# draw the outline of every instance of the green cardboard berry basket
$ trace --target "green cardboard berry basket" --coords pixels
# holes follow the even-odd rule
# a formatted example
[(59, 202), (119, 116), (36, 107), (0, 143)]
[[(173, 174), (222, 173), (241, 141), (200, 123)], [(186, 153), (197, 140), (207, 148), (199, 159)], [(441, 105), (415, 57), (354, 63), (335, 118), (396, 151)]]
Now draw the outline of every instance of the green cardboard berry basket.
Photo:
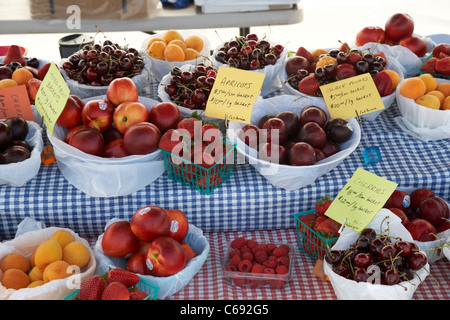
[[(141, 278), (140, 282), (134, 287), (137, 289), (143, 291), (147, 293), (147, 297), (142, 300), (157, 300), (157, 296), (159, 289), (160, 288), (156, 286)], [(63, 298), (62, 300), (78, 300), (78, 297), (79, 289), (77, 289), (71, 293)]]
[(314, 230), (309, 226), (299, 219), (302, 216), (311, 213), (316, 213), (315, 209), (299, 213), (295, 213), (294, 216), (296, 225), (297, 237), (297, 242), (299, 250), (309, 257), (311, 260), (316, 261), (319, 259), (323, 259), (324, 256), (336, 242), (339, 238), (326, 238)]
[(211, 194), (216, 189), (232, 175), (234, 168), (234, 163), (236, 148), (236, 144), (224, 139), (225, 152), (222, 159), (209, 168), (206, 168), (174, 154), (163, 149), (160, 149), (162, 153), (165, 166), (168, 178), (184, 185), (188, 186), (192, 189), (196, 190), (203, 194)]

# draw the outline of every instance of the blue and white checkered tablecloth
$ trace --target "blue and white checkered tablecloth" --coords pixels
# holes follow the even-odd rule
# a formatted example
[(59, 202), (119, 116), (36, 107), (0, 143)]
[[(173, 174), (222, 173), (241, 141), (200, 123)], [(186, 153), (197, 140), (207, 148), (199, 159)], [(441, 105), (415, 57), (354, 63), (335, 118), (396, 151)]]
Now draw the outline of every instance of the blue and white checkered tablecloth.
[[(295, 228), (293, 214), (311, 209), (316, 201), (323, 195), (336, 196), (358, 167), (395, 182), (402, 188), (412, 188), (425, 187), (432, 189), (436, 195), (449, 201), (450, 185), (450, 146), (449, 139), (425, 143), (406, 134), (395, 123), (394, 118), (400, 115), (395, 103), (374, 121), (362, 121), (363, 131), (361, 142), (355, 151), (332, 171), (316, 180), (315, 184), (293, 191), (288, 191), (274, 187), (249, 164), (237, 164), (232, 176), (210, 195), (204, 195), (168, 179), (166, 173), (145, 188), (127, 196), (107, 198), (97, 198), (88, 196), (68, 183), (59, 170), (56, 163), (46, 166), (42, 165), (38, 175), (24, 186), (19, 188), (0, 186), (0, 237), (4, 240), (14, 237), (17, 226), (25, 217), (31, 217), (49, 226), (68, 227), (83, 237), (95, 237), (103, 232), (106, 222), (115, 217), (129, 219), (137, 209), (145, 205), (155, 205), (170, 209), (175, 208), (183, 210), (187, 215), (190, 222), (206, 232), (265, 230)], [(379, 146), (383, 161), (370, 165), (365, 165), (362, 154), (363, 150), (371, 146)], [(157, 100), (157, 84), (152, 83), (146, 91), (144, 95)], [(274, 94), (282, 94), (281, 89)]]

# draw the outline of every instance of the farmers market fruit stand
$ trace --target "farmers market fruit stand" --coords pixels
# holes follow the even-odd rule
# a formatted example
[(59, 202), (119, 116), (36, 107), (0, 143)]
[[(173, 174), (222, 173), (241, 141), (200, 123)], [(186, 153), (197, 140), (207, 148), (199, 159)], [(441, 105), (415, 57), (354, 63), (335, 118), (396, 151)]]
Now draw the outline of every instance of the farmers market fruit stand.
[[(1, 228), (3, 240), (13, 238), (18, 224), (26, 217), (30, 217), (47, 225), (70, 228), (86, 239), (94, 239), (104, 231), (105, 224), (114, 217), (129, 219), (138, 208), (149, 204), (170, 208), (178, 208), (186, 213), (191, 223), (203, 230), (211, 246), (210, 254), (203, 267), (187, 286), (171, 298), (176, 299), (336, 299), (331, 283), (320, 279), (313, 274), (314, 262), (301, 252), (297, 252), (292, 279), (285, 288), (280, 290), (260, 289), (243, 290), (228, 285), (223, 279), (221, 274), (223, 254), (228, 242), (239, 236), (270, 242), (275, 241), (297, 245), (295, 224), (293, 214), (312, 209), (316, 201), (323, 195), (335, 196), (342, 188), (358, 167), (395, 182), (405, 188), (423, 187), (432, 189), (437, 196), (446, 197), (450, 186), (448, 167), (448, 157), (450, 146), (447, 141), (425, 142), (410, 138), (401, 131), (393, 120), (398, 114), (398, 108), (394, 105), (380, 115), (376, 120), (363, 122), (363, 136), (357, 149), (335, 169), (320, 178), (313, 184), (297, 190), (286, 190), (274, 187), (249, 164), (237, 164), (232, 176), (210, 195), (205, 195), (168, 179), (166, 174), (141, 190), (127, 196), (107, 198), (88, 196), (67, 182), (60, 172), (56, 164), (42, 165), (38, 175), (23, 187), (17, 188), (5, 186), (0, 186), (1, 206)], [(420, 299), (450, 299), (448, 270), (449, 261), (442, 259), (431, 265), (431, 274), (439, 282), (440, 287), (430, 278), (420, 285), (413, 298)], [(375, 165), (365, 165), (362, 156), (363, 149), (370, 146), (379, 146), (383, 160)], [(147, 89), (146, 96), (155, 98), (158, 83), (153, 81)], [(281, 88), (273, 96), (283, 93)]]
[[(329, 281), (323, 280), (313, 273), (315, 262), (298, 249), (296, 226), (294, 214), (313, 209), (315, 202), (325, 195), (336, 196), (359, 167), (396, 183), (400, 189), (429, 188), (439, 197), (448, 200), (450, 181), (448, 166), (448, 155), (450, 151), (448, 140), (424, 141), (413, 138), (402, 131), (394, 120), (400, 113), (395, 101), (392, 106), (385, 110), (372, 121), (361, 120), (361, 139), (355, 150), (334, 169), (318, 178), (311, 184), (295, 190), (288, 190), (274, 186), (246, 161), (236, 163), (232, 176), (210, 194), (206, 195), (169, 179), (165, 173), (149, 185), (129, 195), (114, 197), (91, 197), (70, 184), (62, 174), (56, 163), (42, 165), (36, 177), (21, 187), (0, 186), (0, 235), (3, 241), (14, 238), (18, 226), (25, 218), (30, 217), (48, 226), (69, 228), (94, 245), (98, 236), (104, 232), (106, 223), (115, 218), (130, 220), (131, 216), (140, 208), (147, 205), (153, 205), (169, 209), (179, 209), (186, 213), (190, 223), (201, 229), (210, 245), (210, 252), (201, 269), (187, 285), (169, 298), (175, 300), (213, 300), (272, 299), (276, 300), (333, 299), (337, 297)], [(240, 236), (262, 242), (290, 243), (296, 252), (293, 260), (292, 278), (283, 289), (244, 289), (228, 284), (222, 276), (224, 254), (230, 241)], [(449, 261), (444, 258), (430, 264), (432, 277), (428, 277), (415, 292), (414, 299), (450, 299)], [(365, 165), (362, 151), (371, 146), (379, 147), (382, 158), (380, 162)], [(152, 79), (144, 89), (142, 96), (158, 100), (158, 80)], [(285, 94), (284, 88), (280, 88), (263, 98), (275, 98)], [(50, 143), (44, 132), (44, 143)]]

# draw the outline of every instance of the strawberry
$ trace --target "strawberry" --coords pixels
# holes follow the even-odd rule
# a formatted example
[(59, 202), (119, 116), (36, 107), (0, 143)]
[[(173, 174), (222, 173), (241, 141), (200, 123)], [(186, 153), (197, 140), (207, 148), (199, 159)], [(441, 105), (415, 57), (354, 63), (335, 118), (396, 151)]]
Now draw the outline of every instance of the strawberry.
[(438, 57), (439, 59), (443, 59), (449, 57), (450, 57), (450, 54), (444, 53), (445, 52), (440, 52)]
[(174, 129), (170, 129), (164, 133), (161, 137), (160, 141), (159, 142), (159, 146), (160, 148), (169, 152), (172, 152), (178, 155), (181, 155), (183, 150), (184, 145), (183, 140), (183, 135), (178, 130)]
[(351, 64), (351, 65), (355, 66), (357, 63), (358, 62), (362, 60), (362, 58), (360, 54), (355, 52), (350, 52), (347, 56), (347, 63)]
[(431, 59), (426, 60), (424, 64), (422, 66), (420, 70), (423, 72), (430, 73), (436, 73), (435, 65), (438, 60), (438, 58), (434, 57), (429, 58)]
[(338, 232), (341, 226), (341, 224), (330, 218), (328, 218), (328, 219), (320, 224), (317, 228), (317, 232), (326, 238), (332, 238), (339, 237), (339, 232)]
[(79, 291), (79, 296), (81, 300), (100, 300), (103, 292), (107, 285), (106, 281), (99, 275), (92, 275), (83, 280), (81, 283)]
[(123, 283), (117, 282), (110, 282), (103, 291), (101, 298), (101, 300), (130, 300), (130, 293), (128, 289)]
[(222, 136), (221, 132), (217, 127), (217, 126), (210, 123), (207, 123), (202, 126), (202, 137), (204, 142), (208, 143), (208, 144), (220, 139), (221, 135)]
[[(188, 118), (186, 118), (180, 121), (177, 126), (177, 129), (182, 130), (186, 130), (186, 131), (190, 136), (193, 140), (195, 135), (199, 141), (200, 140), (201, 140), (202, 121), (196, 118), (192, 117)], [(185, 132), (181, 131), (181, 134)]]
[(313, 73), (311, 73), (300, 81), (298, 85), (298, 90), (303, 93), (309, 95), (316, 96), (319, 90), (320, 84)]
[(320, 215), (320, 217), (319, 215), (315, 221), (313, 228), (315, 230), (317, 230), (318, 226), (322, 223), (328, 219), (329, 219), (328, 217), (324, 215)]
[(373, 80), (380, 95), (382, 97), (390, 95), (392, 91), (392, 79), (390, 75), (386, 72), (384, 71), (380, 71), (373, 76)]
[[(298, 219), (304, 223), (307, 226), (312, 228), (317, 217), (317, 214), (312, 212), (305, 215), (299, 216)], [(306, 227), (305, 229), (302, 225), (301, 231), (302, 229), (302, 232), (306, 232)]]
[(350, 47), (348, 43), (346, 42), (343, 43), (342, 42), (340, 48), (339, 46), (339, 51), (343, 51), (345, 53), (349, 51), (350, 51)]
[(131, 290), (130, 293), (130, 300), (143, 300), (147, 298), (148, 296), (149, 295), (145, 292), (137, 289), (135, 290)]
[(311, 53), (311, 52), (307, 50), (307, 49), (303, 47), (299, 47), (295, 55), (297, 56), (301, 56), (307, 59), (310, 64), (314, 62), (314, 58)]
[(436, 72), (445, 75), (450, 75), (450, 57), (445, 57), (447, 58), (440, 59), (437, 61), (435, 66)]
[(316, 212), (319, 216), (323, 216), (330, 205), (331, 205), (332, 201), (329, 195), (324, 196), (326, 197), (321, 197), (321, 199), (315, 203), (315, 208)]
[(113, 282), (119, 282), (126, 286), (128, 288), (135, 286), (140, 280), (140, 277), (136, 274), (134, 273), (121, 268), (113, 268), (107, 273), (106, 280), (108, 284), (112, 283)]
[(439, 57), (441, 52), (447, 55), (450, 55), (450, 44), (445, 43), (441, 43), (434, 47), (432, 53), (433, 57)]

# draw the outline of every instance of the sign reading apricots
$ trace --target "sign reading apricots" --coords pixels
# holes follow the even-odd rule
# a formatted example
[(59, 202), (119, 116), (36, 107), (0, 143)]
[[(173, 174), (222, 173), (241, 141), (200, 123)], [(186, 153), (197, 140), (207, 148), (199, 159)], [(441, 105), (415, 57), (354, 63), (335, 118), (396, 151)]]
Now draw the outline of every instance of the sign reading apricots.
[(338, 118), (347, 119), (377, 111), (385, 108), (382, 100), (370, 73), (365, 73), (360, 75), (323, 85), (320, 88), (331, 117), (332, 118)]
[(255, 101), (259, 94), (266, 74), (258, 72), (243, 70), (227, 67), (219, 67), (218, 73), (207, 102), (205, 113), (207, 117), (222, 119), (246, 123), (250, 123), (251, 114)]
[(48, 70), (48, 71), (40, 86), (35, 99), (35, 105), (45, 124), (50, 134), (53, 135), (53, 129), (57, 120), (64, 108), (70, 93), (70, 91), (64, 79), (55, 63), (52, 63)]
[(385, 179), (363, 169), (358, 168), (344, 187), (335, 198), (325, 214), (327, 216), (342, 224), (345, 222), (345, 226), (355, 231), (360, 232), (369, 224), (378, 212), (382, 209), (384, 205), (396, 188), (398, 184)]

